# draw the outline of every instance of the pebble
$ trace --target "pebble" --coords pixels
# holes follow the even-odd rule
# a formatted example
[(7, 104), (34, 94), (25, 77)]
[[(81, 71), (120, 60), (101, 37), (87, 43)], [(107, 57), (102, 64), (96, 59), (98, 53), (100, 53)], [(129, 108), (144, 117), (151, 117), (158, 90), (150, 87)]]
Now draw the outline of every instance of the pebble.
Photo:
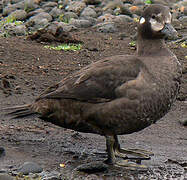
[(5, 149), (2, 147), (0, 147), (0, 158), (4, 156), (5, 156)]
[(1, 173), (0, 176), (0, 180), (14, 180), (14, 178), (7, 174), (3, 173)]
[(183, 118), (178, 121), (184, 126), (187, 126), (187, 118)]
[(98, 32), (107, 33), (113, 33), (117, 31), (117, 28), (116, 28), (114, 23), (110, 22), (104, 22), (106, 23), (101, 23), (95, 26), (96, 27)]
[(87, 173), (94, 173), (106, 171), (108, 169), (108, 165), (107, 165), (102, 162), (90, 162), (92, 163), (83, 164), (79, 166), (76, 168), (74, 169), (77, 171), (81, 171)]
[(30, 173), (41, 173), (43, 170), (43, 168), (36, 163), (32, 162), (26, 162), (17, 170), (20, 174), (21, 173), (24, 175), (28, 175)]
[[(73, 31), (79, 28), (97, 27), (99, 28), (94, 29), (99, 32), (110, 33), (114, 33), (118, 30), (116, 28), (119, 23), (129, 23), (133, 22), (133, 18), (139, 18), (147, 1), (143, 0), (136, 0), (132, 1), (128, 0), (123, 1), (117, 0), (112, 1), (90, 0), (75, 0), (77, 1), (69, 0), (55, 0), (51, 1), (31, 0), (7, 0), (3, 1), (0, 1), (0, 17), (14, 16), (16, 19), (16, 21), (22, 21), (24, 26), (15, 27), (10, 25), (8, 29), (14, 29), (8, 34), (15, 35), (20, 35), (24, 36), (30, 32), (34, 32), (41, 28), (45, 27), (51, 23), (55, 22), (60, 23), (66, 23), (65, 28), (71, 29), (67, 31)], [(187, 2), (186, 0), (178, 0), (180, 1), (172, 0), (173, 1), (165, 0), (152, 0), (151, 3), (156, 3), (168, 5), (173, 11), (173, 21), (178, 30), (187, 26), (186, 18), (187, 10), (186, 6)], [(3, 26), (7, 26), (6, 19), (4, 24), (0, 26), (0, 32), (7, 33), (6, 31), (7, 29)], [(104, 22), (111, 22), (105, 24)]]

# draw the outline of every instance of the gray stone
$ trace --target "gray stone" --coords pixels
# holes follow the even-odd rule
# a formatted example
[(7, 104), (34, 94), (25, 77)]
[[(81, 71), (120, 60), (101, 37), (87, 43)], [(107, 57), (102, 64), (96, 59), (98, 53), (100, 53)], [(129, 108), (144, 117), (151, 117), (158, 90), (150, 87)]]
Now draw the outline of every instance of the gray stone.
[(134, 0), (133, 3), (133, 5), (144, 5), (145, 3), (145, 1), (143, 0)]
[(78, 15), (77, 17), (76, 13), (72, 12), (67, 12), (65, 13), (61, 16), (59, 20), (67, 23), (70, 22), (71, 19), (78, 19)]
[(80, 14), (82, 11), (86, 6), (87, 5), (83, 2), (77, 1), (71, 1), (73, 2), (69, 2), (71, 3), (65, 7), (67, 8), (64, 8), (68, 11), (71, 11), (76, 13), (77, 15), (81, 15)]
[(54, 19), (59, 17), (62, 13), (62, 10), (56, 7), (54, 7), (49, 13)]
[(27, 15), (28, 14), (24, 11), (26, 10), (17, 10), (13, 12), (9, 15), (15, 18), (16, 20), (20, 20), (21, 21), (26, 19)]
[(41, 8), (37, 9), (28, 13), (27, 15), (27, 19), (28, 18), (32, 16), (34, 16), (40, 13), (44, 12), (45, 11)]
[(5, 156), (5, 149), (2, 147), (0, 147), (0, 158), (4, 156)]
[(82, 0), (88, 5), (97, 5), (102, 3), (102, 0)]
[(86, 16), (96, 18), (97, 16), (97, 14), (93, 8), (87, 7), (82, 11), (81, 16), (83, 16), (88, 17)]
[(108, 14), (105, 14), (101, 16), (100, 15), (97, 19), (98, 24), (100, 22), (113, 22), (116, 17), (117, 16), (115, 16), (111, 14), (107, 13)]
[(3, 11), (2, 15), (5, 16), (9, 15), (11, 13), (17, 9), (15, 5), (12, 5), (10, 4), (4, 8), (3, 7)]
[(41, 19), (47, 19), (48, 21), (52, 21), (52, 18), (50, 14), (45, 12), (42, 12), (30, 18), (30, 20)]
[(28, 175), (30, 173), (41, 173), (43, 170), (42, 166), (41, 168), (37, 163), (31, 162), (25, 162), (18, 170), (18, 172), (25, 174), (23, 175)]
[(104, 22), (106, 23), (101, 23), (95, 26), (96, 27), (98, 32), (107, 33), (113, 33), (117, 31), (117, 28), (116, 28), (114, 23), (110, 22)]
[(55, 171), (50, 172), (44, 171), (38, 175), (42, 178), (40, 179), (47, 180), (60, 180), (61, 178), (61, 174), (59, 172)]
[(35, 2), (34, 0), (24, 0), (24, 10), (27, 12), (29, 12), (37, 8), (38, 8), (38, 6)]
[(187, 27), (187, 16), (183, 16), (178, 19), (181, 23), (184, 28)]
[(94, 24), (88, 20), (80, 19), (70, 19), (69, 25), (70, 24), (78, 28), (85, 28), (90, 27)]
[(55, 2), (49, 2), (45, 3), (42, 7), (42, 8), (49, 7), (57, 7), (59, 5)]
[(10, 175), (3, 173), (1, 173), (0, 176), (0, 180), (14, 180), (13, 177), (10, 176)]
[(63, 22), (59, 22), (58, 25), (58, 26), (62, 27), (65, 32), (69, 32), (77, 30), (78, 28), (74, 26)]
[(116, 16), (116, 19), (115, 17), (114, 22), (120, 23), (133, 22), (133, 18), (130, 17), (126, 15), (118, 15), (120, 16)]
[(34, 27), (34, 30), (38, 30), (37, 29), (45, 27), (47, 24), (48, 26), (49, 21), (52, 21), (52, 18), (50, 14), (45, 12), (42, 12), (34, 16), (32, 16), (26, 24), (28, 27), (30, 26)]
[(99, 162), (95, 162), (84, 164), (83, 164), (79, 166), (74, 170), (79, 171), (80, 171), (88, 173), (93, 173), (106, 171), (108, 169), (108, 165), (107, 165), (102, 162), (101, 162), (97, 161)]
[(22, 36), (26, 35), (26, 30), (27, 30), (26, 26), (22, 24), (18, 25), (14, 23), (8, 23), (10, 24), (6, 24), (4, 27), (4, 34), (12, 36)]
[(11, 3), (14, 4), (21, 2), (23, 0), (11, 0)]
[(183, 118), (178, 121), (182, 124), (182, 125), (187, 126), (187, 118)]

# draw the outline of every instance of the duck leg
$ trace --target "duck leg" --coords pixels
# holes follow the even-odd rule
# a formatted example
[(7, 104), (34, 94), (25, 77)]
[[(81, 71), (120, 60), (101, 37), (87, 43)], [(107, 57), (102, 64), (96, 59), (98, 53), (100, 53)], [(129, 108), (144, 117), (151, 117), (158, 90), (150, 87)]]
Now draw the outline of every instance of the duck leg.
[[(139, 149), (124, 149), (120, 148), (120, 146), (117, 135), (114, 135), (114, 141), (115, 139), (114, 146), (114, 150), (116, 155), (125, 159), (138, 160), (139, 160), (141, 164), (141, 160), (148, 160), (151, 158), (149, 157), (155, 155), (151, 152), (145, 150)], [(127, 155), (131, 155), (131, 157), (130, 157)]]
[[(117, 162), (115, 155), (116, 153), (114, 149), (115, 145), (115, 140), (114, 136), (106, 136), (106, 146), (107, 148), (108, 158), (109, 159), (105, 160), (105, 163), (112, 165), (116, 165), (125, 167), (132, 170), (141, 168), (146, 168), (146, 166), (134, 163), (135, 162), (129, 162), (129, 160), (128, 159), (124, 160), (125, 159), (121, 160), (118, 160)], [(125, 157), (124, 154), (123, 157)]]

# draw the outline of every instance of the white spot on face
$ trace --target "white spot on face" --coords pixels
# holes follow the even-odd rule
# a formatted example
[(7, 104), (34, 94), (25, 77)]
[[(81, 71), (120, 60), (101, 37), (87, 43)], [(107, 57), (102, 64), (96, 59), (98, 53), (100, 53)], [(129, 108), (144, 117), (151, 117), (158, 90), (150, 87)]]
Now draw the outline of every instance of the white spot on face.
[(145, 18), (141, 17), (140, 21), (138, 22), (141, 24), (145, 23)]
[(170, 12), (166, 18), (165, 22), (167, 23), (171, 23), (171, 20), (172, 16)]
[(159, 31), (163, 29), (164, 27), (164, 25), (156, 20), (156, 19), (151, 18), (149, 22), (150, 22), (152, 30), (157, 31)]

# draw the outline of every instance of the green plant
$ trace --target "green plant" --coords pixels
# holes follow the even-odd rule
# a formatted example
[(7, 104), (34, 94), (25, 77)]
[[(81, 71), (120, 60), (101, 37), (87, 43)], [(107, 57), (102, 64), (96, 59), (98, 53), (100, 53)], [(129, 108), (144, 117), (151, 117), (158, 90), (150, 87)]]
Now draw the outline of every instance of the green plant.
[(152, 4), (152, 1), (150, 0), (145, 0), (145, 4)]
[(136, 45), (136, 41), (132, 41), (128, 44), (132, 47), (135, 47)]
[(71, 18), (65, 17), (64, 14), (60, 14), (62, 15), (59, 15), (58, 20), (59, 18), (59, 21), (63, 22), (68, 24), (69, 23)]
[(55, 50), (61, 50), (68, 51), (68, 50), (72, 51), (76, 51), (81, 49), (82, 47), (82, 45), (80, 44), (63, 44), (61, 45), (56, 46), (48, 45), (44, 46), (44, 48)]

